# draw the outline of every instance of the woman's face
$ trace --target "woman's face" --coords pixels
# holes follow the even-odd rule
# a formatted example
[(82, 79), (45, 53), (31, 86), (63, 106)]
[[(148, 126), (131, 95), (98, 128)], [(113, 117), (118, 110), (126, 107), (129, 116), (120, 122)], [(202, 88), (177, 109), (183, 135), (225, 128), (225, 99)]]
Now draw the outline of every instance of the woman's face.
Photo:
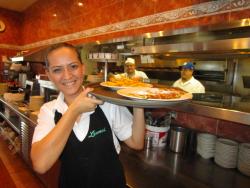
[(46, 72), (49, 78), (64, 95), (66, 97), (74, 97), (78, 95), (81, 91), (82, 89), (82, 85), (84, 74), (84, 66), (79, 60), (75, 51), (71, 49), (66, 47), (62, 47), (51, 52), (48, 56), (49, 66)]

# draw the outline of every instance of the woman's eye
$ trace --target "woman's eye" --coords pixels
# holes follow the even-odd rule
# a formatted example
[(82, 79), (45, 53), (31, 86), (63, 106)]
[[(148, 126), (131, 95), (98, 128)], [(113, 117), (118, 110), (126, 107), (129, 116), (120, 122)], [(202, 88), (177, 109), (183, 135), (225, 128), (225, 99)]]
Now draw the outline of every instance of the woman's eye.
[(70, 66), (71, 70), (75, 70), (78, 69), (79, 66), (77, 64), (73, 64)]
[(52, 69), (52, 73), (56, 73), (55, 74), (63, 72), (62, 71), (62, 69), (58, 68), (54, 69)]

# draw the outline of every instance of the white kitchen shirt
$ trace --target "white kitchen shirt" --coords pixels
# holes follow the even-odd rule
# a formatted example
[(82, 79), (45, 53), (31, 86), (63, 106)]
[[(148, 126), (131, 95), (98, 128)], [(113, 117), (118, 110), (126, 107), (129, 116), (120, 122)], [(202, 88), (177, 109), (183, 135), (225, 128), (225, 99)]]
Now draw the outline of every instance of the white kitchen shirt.
[(205, 87), (197, 80), (192, 76), (193, 77), (189, 80), (185, 82), (184, 81), (183, 83), (181, 78), (179, 79), (175, 82), (174, 81), (173, 87), (177, 87), (182, 89), (188, 92), (193, 93), (205, 93)]
[[(139, 78), (137, 77), (144, 79), (148, 79), (148, 77), (143, 71), (139, 71), (135, 70), (135, 73), (133, 77), (131, 78)], [(123, 73), (121, 74), (115, 75), (115, 78), (119, 78), (124, 77), (128, 78), (128, 74), (127, 73)]]
[[(112, 130), (114, 143), (117, 153), (121, 152), (120, 151), (120, 145), (117, 139), (123, 141), (129, 138), (132, 134), (132, 129), (133, 117), (126, 107), (124, 107), (105, 102), (102, 106), (101, 104), (100, 107), (104, 113), (110, 125)], [(64, 101), (64, 97), (63, 93), (60, 93), (57, 99), (44, 104), (41, 108), (38, 117), (38, 123), (35, 129), (33, 137), (32, 143), (39, 141), (47, 135), (55, 126), (54, 120), (54, 116), (56, 109), (60, 113), (64, 114), (68, 108), (67, 104)], [(89, 129), (90, 115), (95, 112), (94, 111), (81, 114), (80, 120), (74, 124), (73, 130), (75, 134), (79, 141), (83, 141), (87, 134)]]

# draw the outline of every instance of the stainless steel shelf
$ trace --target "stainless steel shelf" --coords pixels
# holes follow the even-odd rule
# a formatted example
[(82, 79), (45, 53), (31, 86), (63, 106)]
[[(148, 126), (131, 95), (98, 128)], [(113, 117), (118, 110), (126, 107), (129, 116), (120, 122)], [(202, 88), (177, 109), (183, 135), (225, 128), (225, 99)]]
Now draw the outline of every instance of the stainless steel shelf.
[[(250, 108), (242, 110), (242, 106), (235, 106), (225, 105), (221, 103), (216, 103), (208, 102), (204, 103), (204, 101), (194, 100), (189, 101), (180, 103), (166, 103), (168, 104), (160, 103), (150, 104), (146, 101), (137, 101), (137, 102), (127, 98), (119, 96), (116, 92), (113, 91), (100, 86), (99, 84), (90, 84), (87, 86), (95, 88), (92, 94), (104, 101), (119, 105), (132, 107), (155, 108), (164, 108), (176, 111), (179, 111), (204, 116), (217, 119), (229, 121), (239, 123), (246, 125), (250, 125)], [(244, 105), (248, 104), (250, 102), (244, 102)]]
[(18, 124), (19, 124), (19, 127), (20, 127), (20, 121), (17, 119), (19, 118), (17, 115), (17, 118), (11, 117), (6, 116), (3, 112), (0, 112), (0, 116), (4, 118), (7, 123), (13, 128), (13, 130), (19, 134), (20, 134), (20, 128), (19, 128), (15, 125)]

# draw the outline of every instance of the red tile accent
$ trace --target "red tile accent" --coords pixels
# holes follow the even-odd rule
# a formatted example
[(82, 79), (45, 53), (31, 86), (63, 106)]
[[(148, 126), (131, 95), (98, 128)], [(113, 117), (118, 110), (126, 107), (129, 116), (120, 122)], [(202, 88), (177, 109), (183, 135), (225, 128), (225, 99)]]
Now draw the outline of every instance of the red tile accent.
[(165, 1), (167, 0), (151, 0), (155, 2), (155, 13), (159, 12), (168, 11), (166, 10), (171, 10), (179, 8), (184, 8), (182, 7), (189, 6), (195, 4), (199, 4), (200, 2), (200, 0), (184, 0), (180, 1), (172, 0)]
[(233, 12), (230, 13), (230, 21), (241, 19), (248, 18), (250, 18), (250, 9), (246, 10)]
[(225, 121), (220, 121), (218, 125), (217, 135), (223, 137), (235, 140), (241, 142), (250, 142), (250, 126), (246, 125), (239, 124), (231, 122)]
[(177, 114), (177, 118), (176, 118), (175, 122), (180, 125), (185, 125), (185, 124), (187, 120), (187, 114), (182, 112), (178, 112)]
[(136, 18), (141, 17), (155, 13), (154, 10), (155, 3), (154, 0), (127, 0), (125, 1), (124, 2), (124, 15), (123, 20), (133, 19)]
[[(207, 118), (207, 117), (190, 114), (186, 114), (186, 118), (184, 114), (180, 118), (181, 125), (183, 125), (185, 127), (196, 130), (203, 132), (211, 133), (212, 134), (216, 134), (217, 127), (218, 121), (218, 120), (211, 118)], [(178, 120), (179, 112), (177, 116), (177, 122)]]

